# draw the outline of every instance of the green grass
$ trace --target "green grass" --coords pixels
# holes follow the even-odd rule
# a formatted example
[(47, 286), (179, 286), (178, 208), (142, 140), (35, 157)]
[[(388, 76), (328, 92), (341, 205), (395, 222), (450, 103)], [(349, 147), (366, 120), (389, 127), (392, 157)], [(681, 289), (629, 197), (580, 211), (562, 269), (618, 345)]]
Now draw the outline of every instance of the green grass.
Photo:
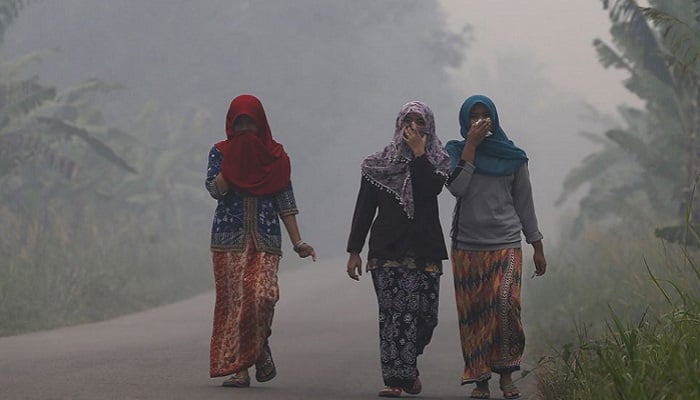
[(700, 311), (697, 306), (692, 309), (677, 308), (653, 322), (642, 320), (636, 325), (625, 324), (613, 315), (607, 333), (598, 339), (589, 339), (585, 333), (580, 335), (576, 345), (566, 346), (557, 356), (544, 359), (539, 374), (539, 390), (544, 400), (592, 399), (685, 399), (700, 399)]
[[(548, 270), (544, 278), (524, 281), (523, 300), (523, 319), (529, 332), (535, 333), (528, 336), (528, 351), (534, 358), (570, 343), (582, 329), (592, 336), (606, 333), (606, 321), (612, 309), (619, 318), (626, 321), (639, 321), (643, 315), (655, 318), (669, 311), (669, 296), (671, 301), (680, 301), (679, 292), (672, 287), (671, 281), (683, 292), (696, 295), (700, 294), (700, 279), (690, 262), (692, 255), (685, 256), (683, 250), (675, 246), (666, 244), (653, 236), (653, 231), (630, 228), (624, 231), (609, 233), (603, 230), (582, 232), (578, 240), (565, 242), (548, 250)], [(659, 290), (657, 283), (665, 287), (666, 293)]]
[(211, 262), (207, 238), (194, 244), (175, 234), (167, 240), (158, 240), (142, 234), (139, 230), (125, 231), (115, 234), (96, 233), (87, 228), (83, 234), (62, 235), (53, 230), (35, 229), (23, 223), (24, 229), (4, 230), (0, 235), (0, 249), (3, 259), (0, 269), (0, 336), (4, 336), (74, 324), (101, 320), (186, 298), (212, 288)]
[[(645, 257), (633, 272), (647, 276), (645, 280), (631, 279), (638, 284), (627, 287), (618, 285), (618, 291), (602, 298), (612, 304), (625, 304), (631, 299), (637, 302), (635, 310), (645, 309), (640, 316), (633, 318), (629, 312), (622, 317), (610, 305), (601, 329), (594, 324), (575, 324), (573, 339), (569, 343), (554, 345), (555, 355), (542, 358), (538, 372), (539, 390), (543, 400), (594, 399), (685, 399), (700, 399), (700, 289), (700, 273), (695, 261), (697, 255), (686, 249), (662, 246), (662, 259), (655, 269)], [(611, 285), (600, 278), (590, 278), (604, 290)], [(585, 297), (580, 297), (581, 303), (591, 305)], [(623, 269), (623, 276), (631, 272)]]

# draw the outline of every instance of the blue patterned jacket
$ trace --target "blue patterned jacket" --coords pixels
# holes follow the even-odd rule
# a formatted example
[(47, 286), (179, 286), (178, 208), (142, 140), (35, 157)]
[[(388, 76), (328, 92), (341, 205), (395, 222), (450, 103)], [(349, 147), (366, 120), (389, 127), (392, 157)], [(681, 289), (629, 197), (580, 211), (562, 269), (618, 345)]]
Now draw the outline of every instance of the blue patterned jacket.
[(211, 251), (223, 251), (244, 252), (248, 240), (252, 240), (257, 250), (272, 254), (281, 255), (281, 230), (279, 217), (298, 214), (291, 183), (287, 189), (273, 195), (265, 196), (252, 196), (243, 194), (232, 189), (224, 195), (219, 192), (214, 182), (221, 169), (222, 153), (214, 145), (209, 153), (206, 181), (205, 185), (211, 196), (218, 201), (213, 220), (211, 236)]

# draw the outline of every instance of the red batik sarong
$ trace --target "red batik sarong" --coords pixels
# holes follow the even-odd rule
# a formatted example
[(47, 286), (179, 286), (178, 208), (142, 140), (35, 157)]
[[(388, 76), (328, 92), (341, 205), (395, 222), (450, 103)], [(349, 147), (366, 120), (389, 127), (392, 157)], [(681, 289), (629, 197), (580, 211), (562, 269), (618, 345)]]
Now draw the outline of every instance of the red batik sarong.
[(452, 257), (455, 291), (459, 319), (460, 337), (465, 365), (462, 380), (462, 384), (488, 379), (492, 371), (498, 373), (508, 373), (519, 369), (520, 363), (524, 348), (525, 340), (520, 314), (521, 308), (520, 300), (522, 261), (522, 250), (518, 248), (508, 248), (491, 251), (475, 251), (453, 250)]
[(210, 377), (216, 377), (229, 375), (252, 366), (259, 357), (263, 347), (271, 333), (271, 327), (275, 305), (279, 298), (279, 291), (277, 277), (280, 256), (256, 251), (253, 244), (249, 242), (244, 252), (213, 252), (213, 260), (216, 296), (210, 352)]

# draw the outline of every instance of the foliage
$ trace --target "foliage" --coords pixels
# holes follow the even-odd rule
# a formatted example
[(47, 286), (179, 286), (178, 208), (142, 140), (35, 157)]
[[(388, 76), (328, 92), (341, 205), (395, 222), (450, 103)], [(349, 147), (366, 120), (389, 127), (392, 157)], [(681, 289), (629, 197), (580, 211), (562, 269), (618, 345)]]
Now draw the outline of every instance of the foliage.
[[(80, 81), (82, 71), (108, 71), (128, 86), (128, 97), (117, 91), (118, 86), (98, 79), (85, 81), (65, 90), (54, 89), (25, 108), (7, 109), (7, 124), (0, 132), (0, 219), (3, 228), (2, 255), (8, 261), (0, 264), (0, 307), (9, 313), (0, 315), (0, 326), (17, 325), (17, 331), (58, 325), (67, 312), (84, 312), (89, 319), (114, 315), (116, 309), (90, 314), (90, 304), (124, 304), (126, 311), (135, 309), (129, 304), (159, 304), (149, 289), (167, 281), (171, 290), (153, 290), (154, 294), (191, 293), (182, 277), (211, 279), (207, 240), (214, 203), (203, 188), (207, 151), (214, 142), (222, 139), (225, 104), (237, 93), (253, 91), (264, 101), (275, 136), (292, 157), (295, 192), (302, 214), (300, 225), (317, 248), (342, 247), (343, 237), (337, 223), (324, 223), (328, 216), (353, 205), (347, 191), (358, 157), (387, 143), (394, 114), (401, 104), (421, 92), (436, 109), (454, 106), (445, 69), (461, 64), (470, 32), (448, 34), (435, 1), (329, 2), (319, 0), (259, 2), (213, 0), (205, 5), (181, 1), (177, 7), (169, 7), (169, 2), (43, 2), (32, 15), (59, 21), (52, 46), (71, 49), (60, 56), (40, 51), (0, 65), (0, 83), (32, 82), (32, 93), (52, 87), (37, 77), (25, 78), (27, 67), (42, 57), (52, 57), (52, 66), (36, 66), (41, 77), (45, 67), (65, 82)], [(320, 173), (339, 178), (334, 191), (312, 178)], [(175, 27), (194, 22), (203, 29), (189, 32)], [(156, 12), (169, 24), (157, 24), (145, 17)], [(37, 19), (27, 23), (26, 37), (35, 35)], [(216, 110), (215, 123), (202, 124), (209, 114), (203, 110)], [(22, 324), (10, 310), (25, 310)], [(407, 86), (405, 76), (423, 77)], [(66, 62), (77, 63), (69, 68), (52, 68)], [(385, 74), (401, 65), (401, 74)], [(357, 148), (367, 146), (355, 153), (337, 149)], [(27, 296), (45, 289), (47, 296)], [(302, 226), (315, 220), (314, 231)], [(362, 130), (357, 127), (357, 115), (362, 115)], [(19, 91), (7, 97), (19, 102)], [(158, 105), (146, 103), (158, 95)], [(62, 316), (46, 323), (51, 315)]]
[[(700, 174), (699, 164), (700, 160), (700, 105), (700, 0), (693, 0), (680, 3), (660, 3), (654, 5), (658, 8), (647, 7), (641, 9), (643, 14), (661, 31), (661, 37), (667, 50), (663, 55), (667, 63), (677, 78), (677, 85), (686, 89), (680, 94), (687, 94), (676, 101), (685, 105), (681, 121), (689, 135), (687, 150), (689, 157), (687, 169), (694, 182), (690, 182), (687, 188), (696, 183)], [(696, 232), (700, 222), (700, 210), (689, 207), (693, 202), (693, 194), (686, 194), (691, 190), (685, 189), (686, 198), (683, 207), (684, 216), (689, 224), (677, 224), (656, 229), (656, 235), (671, 242), (682, 243), (698, 247)]]
[(659, 8), (647, 7), (642, 7), (641, 11), (660, 31), (660, 36), (664, 43), (666, 51), (663, 55), (667, 62), (671, 67), (674, 75), (680, 80), (680, 84), (697, 88), (700, 81), (700, 36), (698, 36), (700, 20), (700, 2), (695, 0), (678, 3), (667, 3), (655, 2)]
[[(124, 221), (124, 214), (114, 216), (115, 221), (131, 228), (114, 231), (112, 226), (79, 223), (79, 231), (75, 232), (74, 209), (68, 216), (53, 208), (45, 214), (32, 219), (18, 217), (6, 207), (0, 205), (0, 218), (3, 222), (3, 228), (0, 232), (0, 253), (7, 255), (0, 270), (0, 336), (15, 334), (70, 324), (98, 321), (177, 300), (211, 288), (211, 279), (204, 246), (187, 241), (178, 235), (166, 240), (158, 240), (147, 227), (138, 224), (139, 215), (131, 216), (132, 221)], [(93, 215), (97, 210), (91, 208), (78, 217), (85, 221), (94, 221), (102, 219)]]
[(654, 284), (647, 269), (647, 265), (661, 281), (675, 281), (685, 292), (700, 295), (700, 280), (695, 278), (695, 273), (677, 246), (666, 244), (647, 228), (653, 221), (641, 220), (636, 223), (628, 222), (624, 226), (617, 224), (591, 224), (579, 233), (579, 240), (562, 242), (548, 257), (549, 268), (545, 280), (524, 283), (531, 286), (523, 297), (523, 320), (528, 321), (529, 329), (538, 333), (529, 339), (529, 351), (538, 354), (563, 346), (575, 337), (577, 326), (593, 335), (603, 334), (605, 326), (605, 318), (610, 308), (623, 320), (639, 320), (645, 313), (656, 318), (667, 310), (667, 300)]
[[(5, 178), (23, 164), (32, 161), (43, 162), (69, 178), (75, 178), (77, 165), (75, 161), (57, 151), (56, 147), (64, 141), (77, 137), (81, 139), (95, 151), (107, 160), (115, 163), (121, 167), (134, 172), (130, 167), (86, 126), (75, 125), (75, 123), (99, 121), (80, 120), (80, 112), (87, 108), (93, 92), (113, 90), (114, 86), (96, 79), (91, 79), (61, 95), (58, 94), (56, 88), (39, 83), (38, 78), (23, 79), (18, 77), (20, 71), (30, 63), (40, 60), (45, 53), (35, 52), (15, 61), (0, 65), (0, 179)], [(5, 32), (18, 16), (27, 1), (17, 0), (1, 0), (0, 5), (0, 44), (2, 44)]]
[(636, 325), (625, 324), (614, 315), (607, 335), (600, 339), (590, 339), (582, 333), (577, 346), (569, 345), (555, 358), (546, 359), (543, 364), (546, 372), (540, 375), (539, 388), (543, 400), (592, 399), (596, 398), (613, 399), (695, 399), (700, 397), (700, 384), (697, 378), (700, 374), (698, 359), (700, 355), (700, 343), (697, 339), (697, 331), (700, 327), (700, 312), (697, 308), (692, 310), (676, 309), (653, 323), (643, 319)]
[[(101, 109), (101, 96), (121, 87), (95, 78), (60, 91), (40, 83), (37, 77), (26, 79), (21, 77), (26, 66), (51, 53), (40, 52), (0, 65), (0, 201), (0, 253), (4, 257), (0, 269), (0, 336), (74, 323), (98, 320), (160, 304), (200, 292), (211, 287), (206, 241), (196, 242), (187, 228), (198, 222), (184, 211), (184, 207), (204, 207), (206, 192), (202, 189), (200, 157), (208, 149), (181, 145), (184, 135), (201, 135), (202, 129), (195, 115), (183, 117), (179, 123), (163, 132), (157, 146), (135, 136), (149, 129), (153, 115), (147, 110), (125, 131), (109, 126)], [(7, 27), (0, 19), (0, 32)]]
[[(603, 8), (610, 12), (612, 45), (596, 39), (594, 43), (602, 66), (622, 69), (629, 74), (623, 85), (643, 101), (643, 108), (619, 107), (623, 125), (597, 135), (587, 135), (602, 147), (572, 170), (565, 181), (559, 205), (580, 188), (587, 187), (578, 214), (564, 222), (572, 240), (562, 242), (549, 259), (556, 272), (551, 267), (547, 284), (557, 290), (538, 292), (526, 301), (523, 311), (539, 333), (532, 344), (540, 351), (555, 349), (556, 356), (543, 358), (539, 373), (540, 396), (544, 399), (682, 399), (699, 398), (700, 346), (697, 335), (700, 324), (700, 279), (697, 250), (689, 246), (698, 240), (698, 214), (693, 211), (694, 185), (698, 176), (700, 121), (700, 82), (697, 78), (700, 36), (700, 0), (648, 1), (652, 7), (642, 8), (633, 0), (603, 0)], [(548, 310), (545, 318), (536, 312), (544, 309)]]
[(541, 396), (544, 400), (590, 399), (594, 398), (615, 399), (691, 399), (700, 398), (700, 382), (697, 378), (700, 374), (700, 342), (696, 334), (700, 328), (700, 271), (687, 249), (682, 249), (684, 270), (694, 272), (688, 278), (696, 287), (692, 290), (683, 289), (683, 282), (659, 279), (649, 268), (649, 275), (653, 284), (665, 298), (667, 310), (657, 316), (645, 314), (638, 318), (636, 324), (630, 324), (613, 312), (604, 333), (592, 335), (583, 327), (578, 329), (577, 343), (564, 344), (555, 356), (542, 358), (539, 376), (539, 388)]
[(621, 106), (620, 111), (625, 127), (612, 128), (603, 134), (603, 149), (585, 159), (580, 166), (571, 171), (565, 181), (559, 204), (582, 185), (589, 184), (588, 191), (581, 201), (580, 213), (571, 233), (582, 231), (585, 221), (611, 219), (620, 223), (651, 214), (662, 223), (682, 218), (688, 203), (688, 189), (697, 173), (698, 144), (693, 139), (700, 133), (700, 95), (697, 76), (700, 53), (700, 21), (692, 16), (698, 15), (698, 0), (686, 0), (673, 2), (649, 1), (657, 8), (640, 8), (634, 0), (604, 1), (602, 6), (609, 11), (614, 47), (600, 40), (593, 41), (602, 66), (623, 69), (630, 74), (624, 86), (645, 102), (644, 110)]
[[(37, 118), (40, 123), (53, 125), (52, 134), (91, 137), (89, 130), (98, 133), (109, 146), (83, 146), (84, 141), (68, 140), (54, 147), (92, 167), (79, 169), (70, 177), (63, 177), (52, 171), (43, 171), (41, 163), (25, 163), (0, 186), (0, 194), (5, 200), (0, 208), (0, 220), (3, 224), (1, 253), (9, 256), (0, 271), (0, 334), (11, 334), (79, 322), (94, 321), (142, 309), (198, 293), (211, 287), (206, 240), (194, 240), (190, 226), (206, 226), (206, 221), (197, 221), (184, 211), (186, 207), (203, 207), (209, 202), (202, 187), (199, 154), (206, 152), (205, 148), (178, 147), (176, 143), (185, 135), (202, 134), (195, 117), (187, 116), (165, 136), (165, 140), (155, 146), (121, 130), (100, 126), (101, 117), (93, 112), (95, 124), (80, 123), (84, 118), (77, 118), (71, 123), (52, 118)], [(143, 130), (152, 116), (147, 110), (128, 131), (136, 132)], [(119, 169), (120, 159), (113, 148), (131, 161)], [(77, 115), (84, 115), (90, 108), (83, 108)], [(99, 162), (112, 157), (111, 163)]]
[(92, 79), (63, 93), (57, 93), (57, 89), (39, 84), (36, 78), (31, 80), (17, 80), (6, 76), (0, 72), (0, 141), (0, 179), (7, 178), (9, 174), (22, 175), (21, 168), (27, 163), (43, 164), (57, 170), (69, 179), (74, 179), (80, 164), (60, 151), (61, 147), (70, 146), (73, 139), (79, 139), (92, 151), (103, 159), (133, 173), (137, 172), (110, 148), (100, 136), (105, 130), (104, 123), (100, 112), (90, 105), (96, 92), (111, 90), (117, 87), (96, 79)]
[(19, 12), (25, 5), (29, 1), (17, 0), (0, 0), (0, 44), (3, 42), (4, 34), (13, 21), (18, 17)]

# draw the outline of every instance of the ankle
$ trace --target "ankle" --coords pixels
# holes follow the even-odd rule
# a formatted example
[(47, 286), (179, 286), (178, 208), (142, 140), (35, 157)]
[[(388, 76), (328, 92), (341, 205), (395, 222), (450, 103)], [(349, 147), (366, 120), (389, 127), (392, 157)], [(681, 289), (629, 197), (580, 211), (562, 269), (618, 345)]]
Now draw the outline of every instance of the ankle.
[(489, 382), (488, 380), (485, 380), (481, 381), (477, 381), (476, 384), (476, 388), (477, 388), (481, 390), (488, 390), (489, 388)]

